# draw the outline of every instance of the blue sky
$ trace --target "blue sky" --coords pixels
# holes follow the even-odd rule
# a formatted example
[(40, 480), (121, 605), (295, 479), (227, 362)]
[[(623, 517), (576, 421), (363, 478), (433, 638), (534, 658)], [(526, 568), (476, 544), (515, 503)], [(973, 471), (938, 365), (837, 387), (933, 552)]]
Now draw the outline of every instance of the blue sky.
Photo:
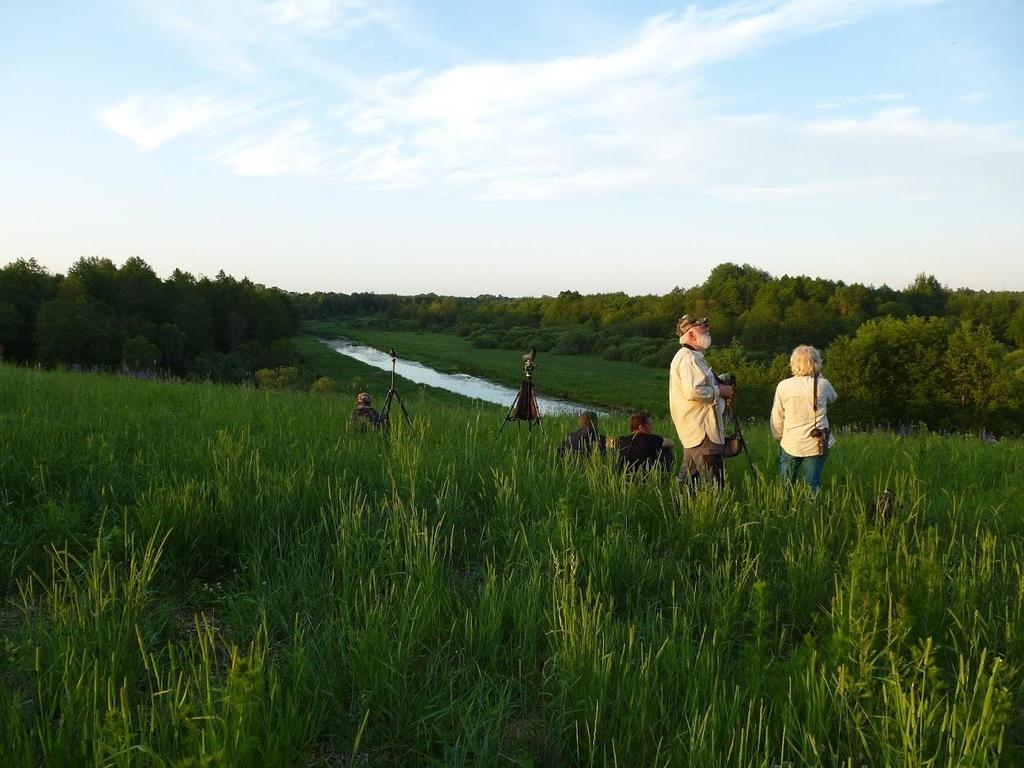
[(721, 261), (751, 263), (777, 275), (798, 273), (900, 288), (924, 271), (953, 287), (1024, 289), (1024, 2), (1013, 0), (745, 0), (683, 4), (648, 2), (438, 2), (335, 0), (116, 0), (87, 2), (0, 2), (0, 260), (31, 257), (61, 272), (81, 256), (143, 257), (164, 277), (175, 267), (210, 276), (221, 270), (292, 290), (550, 294), (563, 290), (658, 293), (699, 283)]

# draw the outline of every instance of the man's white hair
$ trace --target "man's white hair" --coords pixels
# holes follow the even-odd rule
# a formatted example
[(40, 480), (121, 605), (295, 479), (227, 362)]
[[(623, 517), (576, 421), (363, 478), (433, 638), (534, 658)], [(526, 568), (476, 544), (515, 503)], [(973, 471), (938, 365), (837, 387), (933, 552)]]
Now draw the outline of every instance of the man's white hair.
[(812, 346), (808, 345), (800, 345), (793, 350), (790, 359), (790, 368), (794, 376), (812, 376), (816, 373), (820, 373), (822, 366), (822, 357), (820, 351)]

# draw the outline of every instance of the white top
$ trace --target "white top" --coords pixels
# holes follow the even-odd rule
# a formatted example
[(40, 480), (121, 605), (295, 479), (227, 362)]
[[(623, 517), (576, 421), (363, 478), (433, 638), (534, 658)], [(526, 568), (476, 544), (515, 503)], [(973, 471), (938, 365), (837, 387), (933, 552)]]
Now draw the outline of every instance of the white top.
[[(829, 427), (826, 415), (827, 404), (835, 401), (838, 395), (829, 381), (819, 374), (817, 412), (812, 405), (814, 376), (792, 376), (779, 383), (776, 390), (771, 415), (771, 432), (786, 453), (796, 457), (818, 456), (817, 438), (810, 436), (811, 429)], [(830, 446), (836, 441), (833, 435), (830, 439)]]
[(669, 396), (671, 416), (682, 445), (686, 448), (694, 448), (702, 443), (706, 435), (711, 442), (721, 445), (724, 441), (722, 426), (725, 402), (720, 396), (715, 377), (700, 351), (681, 347), (671, 362), (669, 380)]

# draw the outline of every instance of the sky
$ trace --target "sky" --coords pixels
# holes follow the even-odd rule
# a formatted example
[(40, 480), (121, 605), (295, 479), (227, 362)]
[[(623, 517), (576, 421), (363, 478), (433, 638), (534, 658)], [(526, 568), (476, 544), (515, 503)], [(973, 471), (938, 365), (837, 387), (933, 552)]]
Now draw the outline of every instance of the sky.
[(552, 295), (564, 290), (658, 294), (701, 283), (719, 262), (751, 264), (777, 276), (799, 274), (899, 288), (925, 272), (951, 288), (1024, 289), (1024, 0), (738, 0), (699, 2), (364, 0), (0, 0), (0, 263), (30, 257), (61, 273), (81, 257), (144, 258), (163, 278), (176, 268), (211, 277), (219, 271), (293, 291)]

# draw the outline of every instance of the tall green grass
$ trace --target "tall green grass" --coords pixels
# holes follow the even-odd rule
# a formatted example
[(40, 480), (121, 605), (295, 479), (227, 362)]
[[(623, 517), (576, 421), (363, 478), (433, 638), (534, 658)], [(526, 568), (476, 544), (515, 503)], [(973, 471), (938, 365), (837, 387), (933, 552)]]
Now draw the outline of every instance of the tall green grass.
[[(0, 765), (484, 765), (933, 766), (1022, 764), (1024, 635), (1024, 530), (1020, 442), (985, 445), (960, 439), (853, 436), (841, 440), (829, 461), (822, 495), (777, 487), (768, 433), (751, 428), (748, 436), (767, 483), (751, 477), (743, 459), (730, 461), (728, 492), (681, 499), (671, 481), (626, 482), (598, 459), (576, 466), (558, 461), (553, 447), (571, 420), (546, 419), (544, 433), (510, 426), (496, 436), (504, 410), (411, 396), (412, 428), (396, 422), (389, 437), (348, 431), (349, 400), (0, 368), (0, 576), (5, 594), (0, 619)], [(895, 490), (899, 506), (889, 524), (875, 524), (865, 510), (883, 486)], [(609, 420), (606, 432), (625, 432), (624, 421)]]

